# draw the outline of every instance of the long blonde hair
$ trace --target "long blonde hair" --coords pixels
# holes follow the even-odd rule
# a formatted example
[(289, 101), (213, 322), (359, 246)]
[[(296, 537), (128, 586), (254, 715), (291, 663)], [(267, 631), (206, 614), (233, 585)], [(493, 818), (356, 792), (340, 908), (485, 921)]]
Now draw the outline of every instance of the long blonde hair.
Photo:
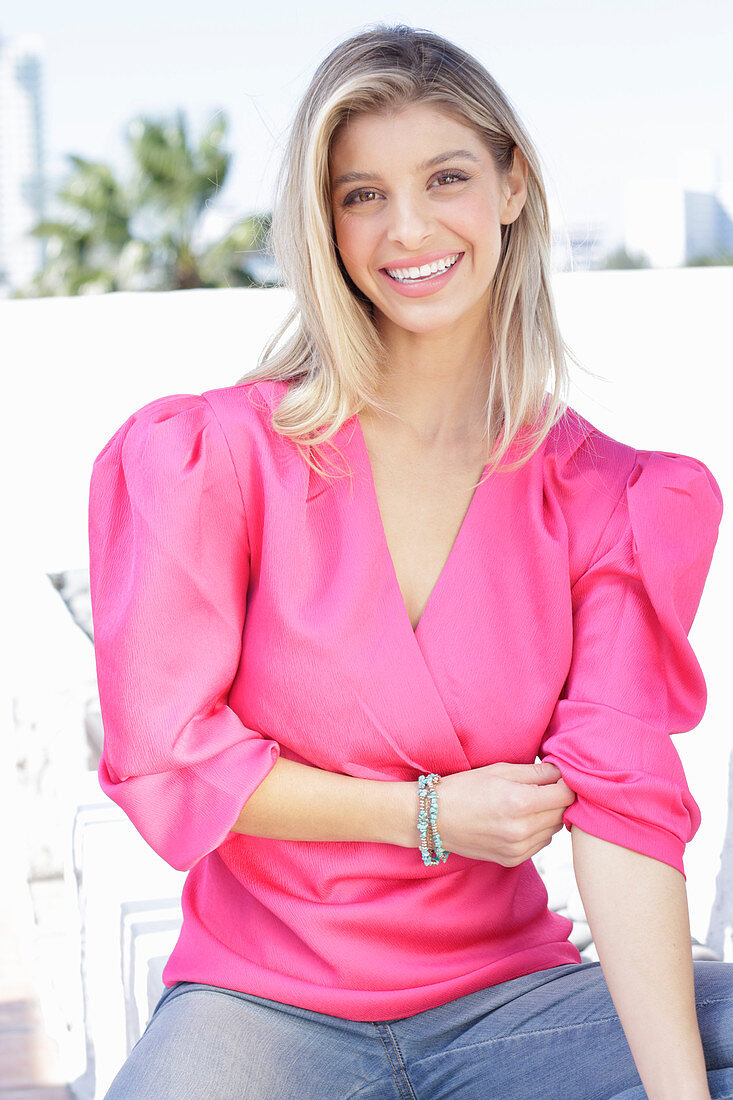
[(551, 233), (546, 194), (537, 152), (506, 95), (478, 60), (441, 36), (427, 30), (379, 24), (340, 43), (319, 65), (301, 101), (291, 127), (276, 188), (270, 245), (294, 300), (288, 316), (263, 349), (256, 368), (237, 381), (278, 379), (290, 382), (272, 420), (273, 429), (294, 441), (314, 469), (326, 470), (311, 460), (350, 416), (369, 405), (390, 413), (377, 394), (386, 353), (371, 317), (371, 304), (346, 275), (335, 242), (330, 198), (329, 155), (338, 128), (354, 115), (392, 110), (417, 102), (431, 104), (474, 130), (487, 146), (500, 176), (511, 169), (516, 145), (528, 162), (527, 199), (516, 221), (501, 226), (500, 258), (487, 303), (492, 348), (486, 430), (491, 474), (520, 435), (525, 446), (512, 469), (528, 460), (566, 409), (569, 380), (566, 356), (577, 362), (560, 334), (551, 289)]

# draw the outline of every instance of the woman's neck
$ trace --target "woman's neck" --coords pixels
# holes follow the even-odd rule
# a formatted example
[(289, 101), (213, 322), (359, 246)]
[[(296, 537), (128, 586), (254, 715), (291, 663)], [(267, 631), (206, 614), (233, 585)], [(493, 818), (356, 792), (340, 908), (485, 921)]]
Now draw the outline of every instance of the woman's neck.
[(474, 439), (485, 431), (490, 371), (488, 339), (478, 334), (462, 339), (454, 334), (420, 334), (398, 329), (382, 336), (387, 348), (387, 365), (382, 376), (379, 396), (399, 418), (397, 422), (375, 410), (368, 410), (359, 418), (377, 422), (387, 430), (407, 432), (414, 443), (429, 448), (453, 448), (469, 438)]

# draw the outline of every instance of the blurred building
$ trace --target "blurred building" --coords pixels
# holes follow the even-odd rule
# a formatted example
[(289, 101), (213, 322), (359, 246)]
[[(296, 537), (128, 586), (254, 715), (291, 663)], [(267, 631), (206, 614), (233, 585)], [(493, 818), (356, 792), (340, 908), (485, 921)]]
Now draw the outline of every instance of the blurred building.
[(634, 181), (626, 186), (624, 196), (625, 245), (628, 252), (643, 252), (654, 267), (677, 267), (701, 257), (725, 253), (733, 254), (733, 194), (719, 186), (715, 191), (691, 190), (672, 180)]
[(26, 284), (43, 264), (45, 257), (45, 242), (27, 236), (28, 230), (44, 215), (45, 179), (42, 98), (42, 61), (40, 40), (30, 35), (11, 39), (0, 36), (0, 296), (7, 297), (12, 288)]
[(557, 271), (585, 271), (594, 270), (604, 267), (607, 251), (605, 239), (605, 227), (599, 222), (583, 222), (563, 226), (559, 231), (553, 231), (552, 240), (552, 270)]

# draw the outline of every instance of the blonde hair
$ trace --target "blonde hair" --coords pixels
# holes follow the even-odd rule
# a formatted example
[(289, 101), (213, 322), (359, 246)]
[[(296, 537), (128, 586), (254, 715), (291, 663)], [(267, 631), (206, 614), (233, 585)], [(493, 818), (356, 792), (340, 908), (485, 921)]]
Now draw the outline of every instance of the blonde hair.
[(348, 278), (335, 245), (330, 198), (329, 159), (333, 137), (350, 116), (396, 110), (416, 102), (433, 105), (474, 130), (488, 148), (500, 176), (511, 169), (516, 145), (528, 162), (526, 202), (515, 222), (501, 226), (500, 257), (487, 304), (491, 345), (490, 393), (486, 409), (490, 475), (520, 435), (525, 445), (512, 470), (528, 460), (566, 410), (569, 378), (565, 355), (577, 362), (560, 334), (551, 289), (551, 233), (547, 201), (538, 155), (507, 96), (478, 60), (441, 36), (426, 30), (379, 24), (342, 42), (319, 64), (292, 122), (276, 190), (270, 245), (294, 300), (288, 316), (266, 345), (255, 369), (237, 381), (279, 379), (291, 382), (271, 421), (274, 429), (295, 442), (312, 468), (310, 447), (328, 443), (346, 420), (367, 405), (391, 412), (378, 397), (379, 378), (387, 357), (371, 316), (371, 304)]

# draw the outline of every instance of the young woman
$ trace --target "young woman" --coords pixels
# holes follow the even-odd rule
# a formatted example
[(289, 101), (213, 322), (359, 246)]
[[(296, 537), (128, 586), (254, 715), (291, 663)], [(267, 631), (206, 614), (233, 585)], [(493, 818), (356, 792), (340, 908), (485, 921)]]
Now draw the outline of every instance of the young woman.
[[(186, 875), (181, 935), (163, 973), (166, 986), (152, 1019), (108, 1093), (113, 1099), (147, 1097), (472, 1100), (733, 1097), (733, 966), (692, 960), (682, 855), (700, 820), (669, 734), (693, 728), (705, 709), (705, 682), (687, 639), (711, 560), (721, 514), (721, 492), (705, 464), (688, 456), (635, 449), (606, 436), (566, 405), (567, 352), (556, 323), (549, 278), (550, 230), (538, 155), (502, 90), (475, 58), (431, 32), (379, 26), (340, 44), (319, 66), (297, 112), (284, 161), (274, 219), (276, 253), (294, 297), (293, 311), (253, 372), (229, 388), (160, 398), (131, 415), (95, 460), (90, 503), (91, 580), (105, 744), (99, 780), (153, 848)], [(563, 824), (572, 832), (575, 870), (601, 964), (582, 962), (531, 861)]]

